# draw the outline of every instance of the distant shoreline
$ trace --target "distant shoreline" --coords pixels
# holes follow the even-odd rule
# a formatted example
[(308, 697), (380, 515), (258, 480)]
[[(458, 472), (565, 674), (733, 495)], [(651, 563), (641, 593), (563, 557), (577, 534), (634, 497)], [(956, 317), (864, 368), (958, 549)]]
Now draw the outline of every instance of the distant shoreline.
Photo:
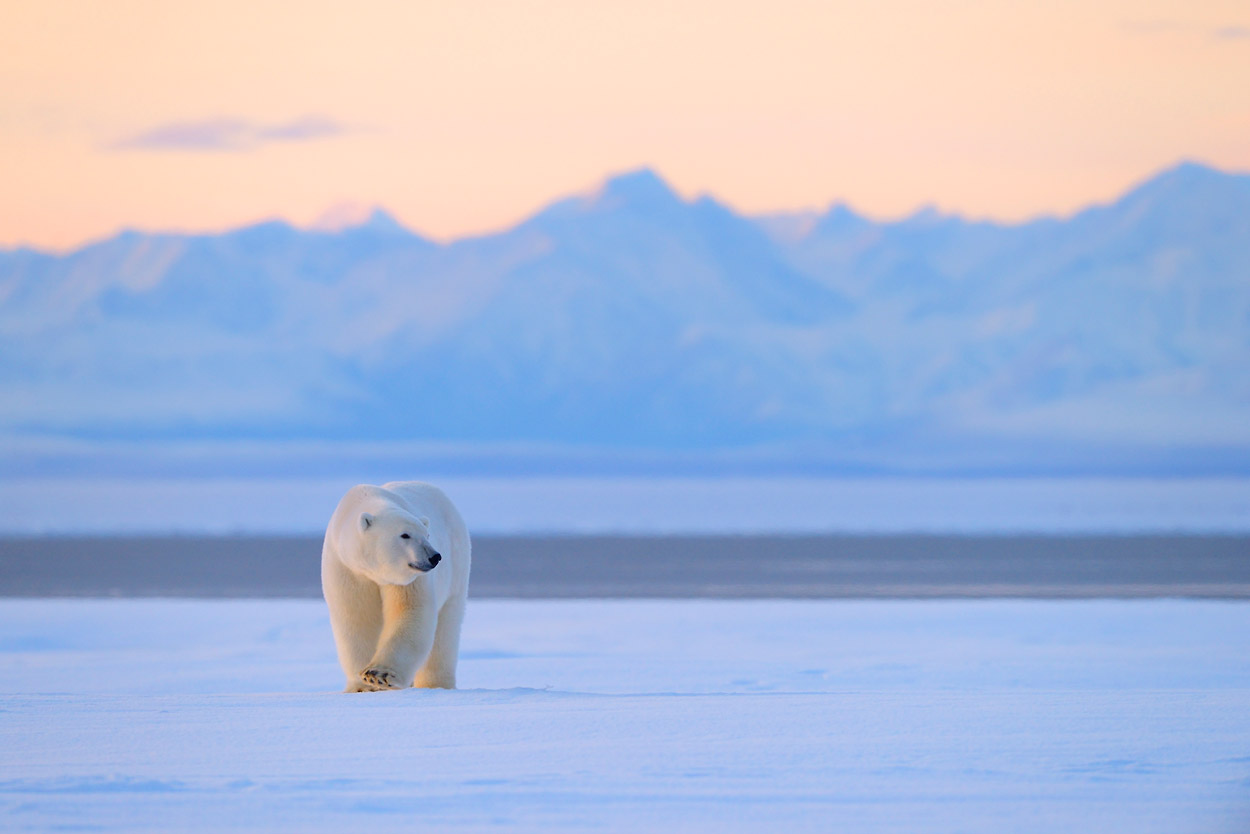
[[(1065, 478), (775, 478), (451, 477), (435, 479), (457, 505), (473, 533), (499, 537), (559, 535), (697, 536), (1018, 535), (1250, 535), (1250, 478), (1145, 479)], [(387, 478), (0, 478), (0, 537), (34, 535), (160, 535), (318, 536), (343, 493), (354, 483), (381, 483)]]
[[(742, 598), (849, 599), (892, 598), (1188, 598), (1250, 599), (1250, 535), (1011, 535), (984, 535), (476, 536), (471, 596), (482, 598)], [(319, 598), (320, 536), (204, 536), (0, 537), (0, 597)]]

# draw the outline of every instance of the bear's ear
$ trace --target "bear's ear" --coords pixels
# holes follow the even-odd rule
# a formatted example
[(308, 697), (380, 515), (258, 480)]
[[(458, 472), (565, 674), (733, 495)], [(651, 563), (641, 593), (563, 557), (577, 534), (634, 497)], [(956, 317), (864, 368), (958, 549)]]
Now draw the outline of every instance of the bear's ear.
[(430, 520), (425, 516), (419, 518), (420, 523), (428, 530), (430, 526)]
[(366, 531), (370, 527), (374, 520), (374, 517), (368, 513), (362, 513), (359, 520), (359, 525), (362, 532)]

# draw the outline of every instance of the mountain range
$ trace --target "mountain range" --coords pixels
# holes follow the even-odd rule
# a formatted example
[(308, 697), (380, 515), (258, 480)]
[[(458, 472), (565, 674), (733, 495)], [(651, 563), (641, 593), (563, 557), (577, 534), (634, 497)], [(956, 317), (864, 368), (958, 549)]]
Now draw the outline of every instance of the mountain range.
[(841, 204), (821, 213), (749, 217), (709, 197), (684, 200), (650, 169), (614, 177), (592, 192), (558, 201), (505, 232), (442, 244), (409, 231), (384, 212), (339, 231), (304, 230), (273, 221), (220, 234), (122, 234), (63, 255), (23, 249), (0, 252), (0, 458), (21, 471), (121, 469), (216, 465), (301, 471), (307, 462), (401, 455), (411, 464), (456, 469), (735, 471), (1081, 473), (1244, 473), (1250, 470), (1250, 177), (1188, 162), (1162, 172), (1106, 206), (1018, 224), (979, 223), (927, 209), (897, 222), (876, 222)]

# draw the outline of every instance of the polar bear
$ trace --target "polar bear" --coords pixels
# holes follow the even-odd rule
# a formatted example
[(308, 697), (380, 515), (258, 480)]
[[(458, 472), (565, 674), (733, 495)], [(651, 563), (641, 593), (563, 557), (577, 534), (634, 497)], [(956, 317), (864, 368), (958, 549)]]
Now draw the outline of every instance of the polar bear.
[(471, 561), (471, 543), (464, 521), (448, 497), (438, 487), (422, 482), (391, 482), (382, 486), (360, 485), (351, 488), (337, 505), (327, 528), (322, 553), (322, 583), (340, 662), (346, 676), (348, 693), (410, 687), (454, 688), (460, 631), (466, 604)]

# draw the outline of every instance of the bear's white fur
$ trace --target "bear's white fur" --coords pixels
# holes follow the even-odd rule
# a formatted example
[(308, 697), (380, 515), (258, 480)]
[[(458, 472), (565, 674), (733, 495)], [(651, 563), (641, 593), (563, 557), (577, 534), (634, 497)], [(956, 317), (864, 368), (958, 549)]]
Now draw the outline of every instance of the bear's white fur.
[(340, 662), (347, 678), (346, 692), (372, 691), (412, 686), (454, 688), (461, 625), (465, 609), (471, 563), (471, 542), (462, 518), (448, 497), (436, 486), (419, 482), (391, 482), (382, 486), (358, 485), (349, 490), (339, 503), (327, 527), (322, 554), (322, 582)]

